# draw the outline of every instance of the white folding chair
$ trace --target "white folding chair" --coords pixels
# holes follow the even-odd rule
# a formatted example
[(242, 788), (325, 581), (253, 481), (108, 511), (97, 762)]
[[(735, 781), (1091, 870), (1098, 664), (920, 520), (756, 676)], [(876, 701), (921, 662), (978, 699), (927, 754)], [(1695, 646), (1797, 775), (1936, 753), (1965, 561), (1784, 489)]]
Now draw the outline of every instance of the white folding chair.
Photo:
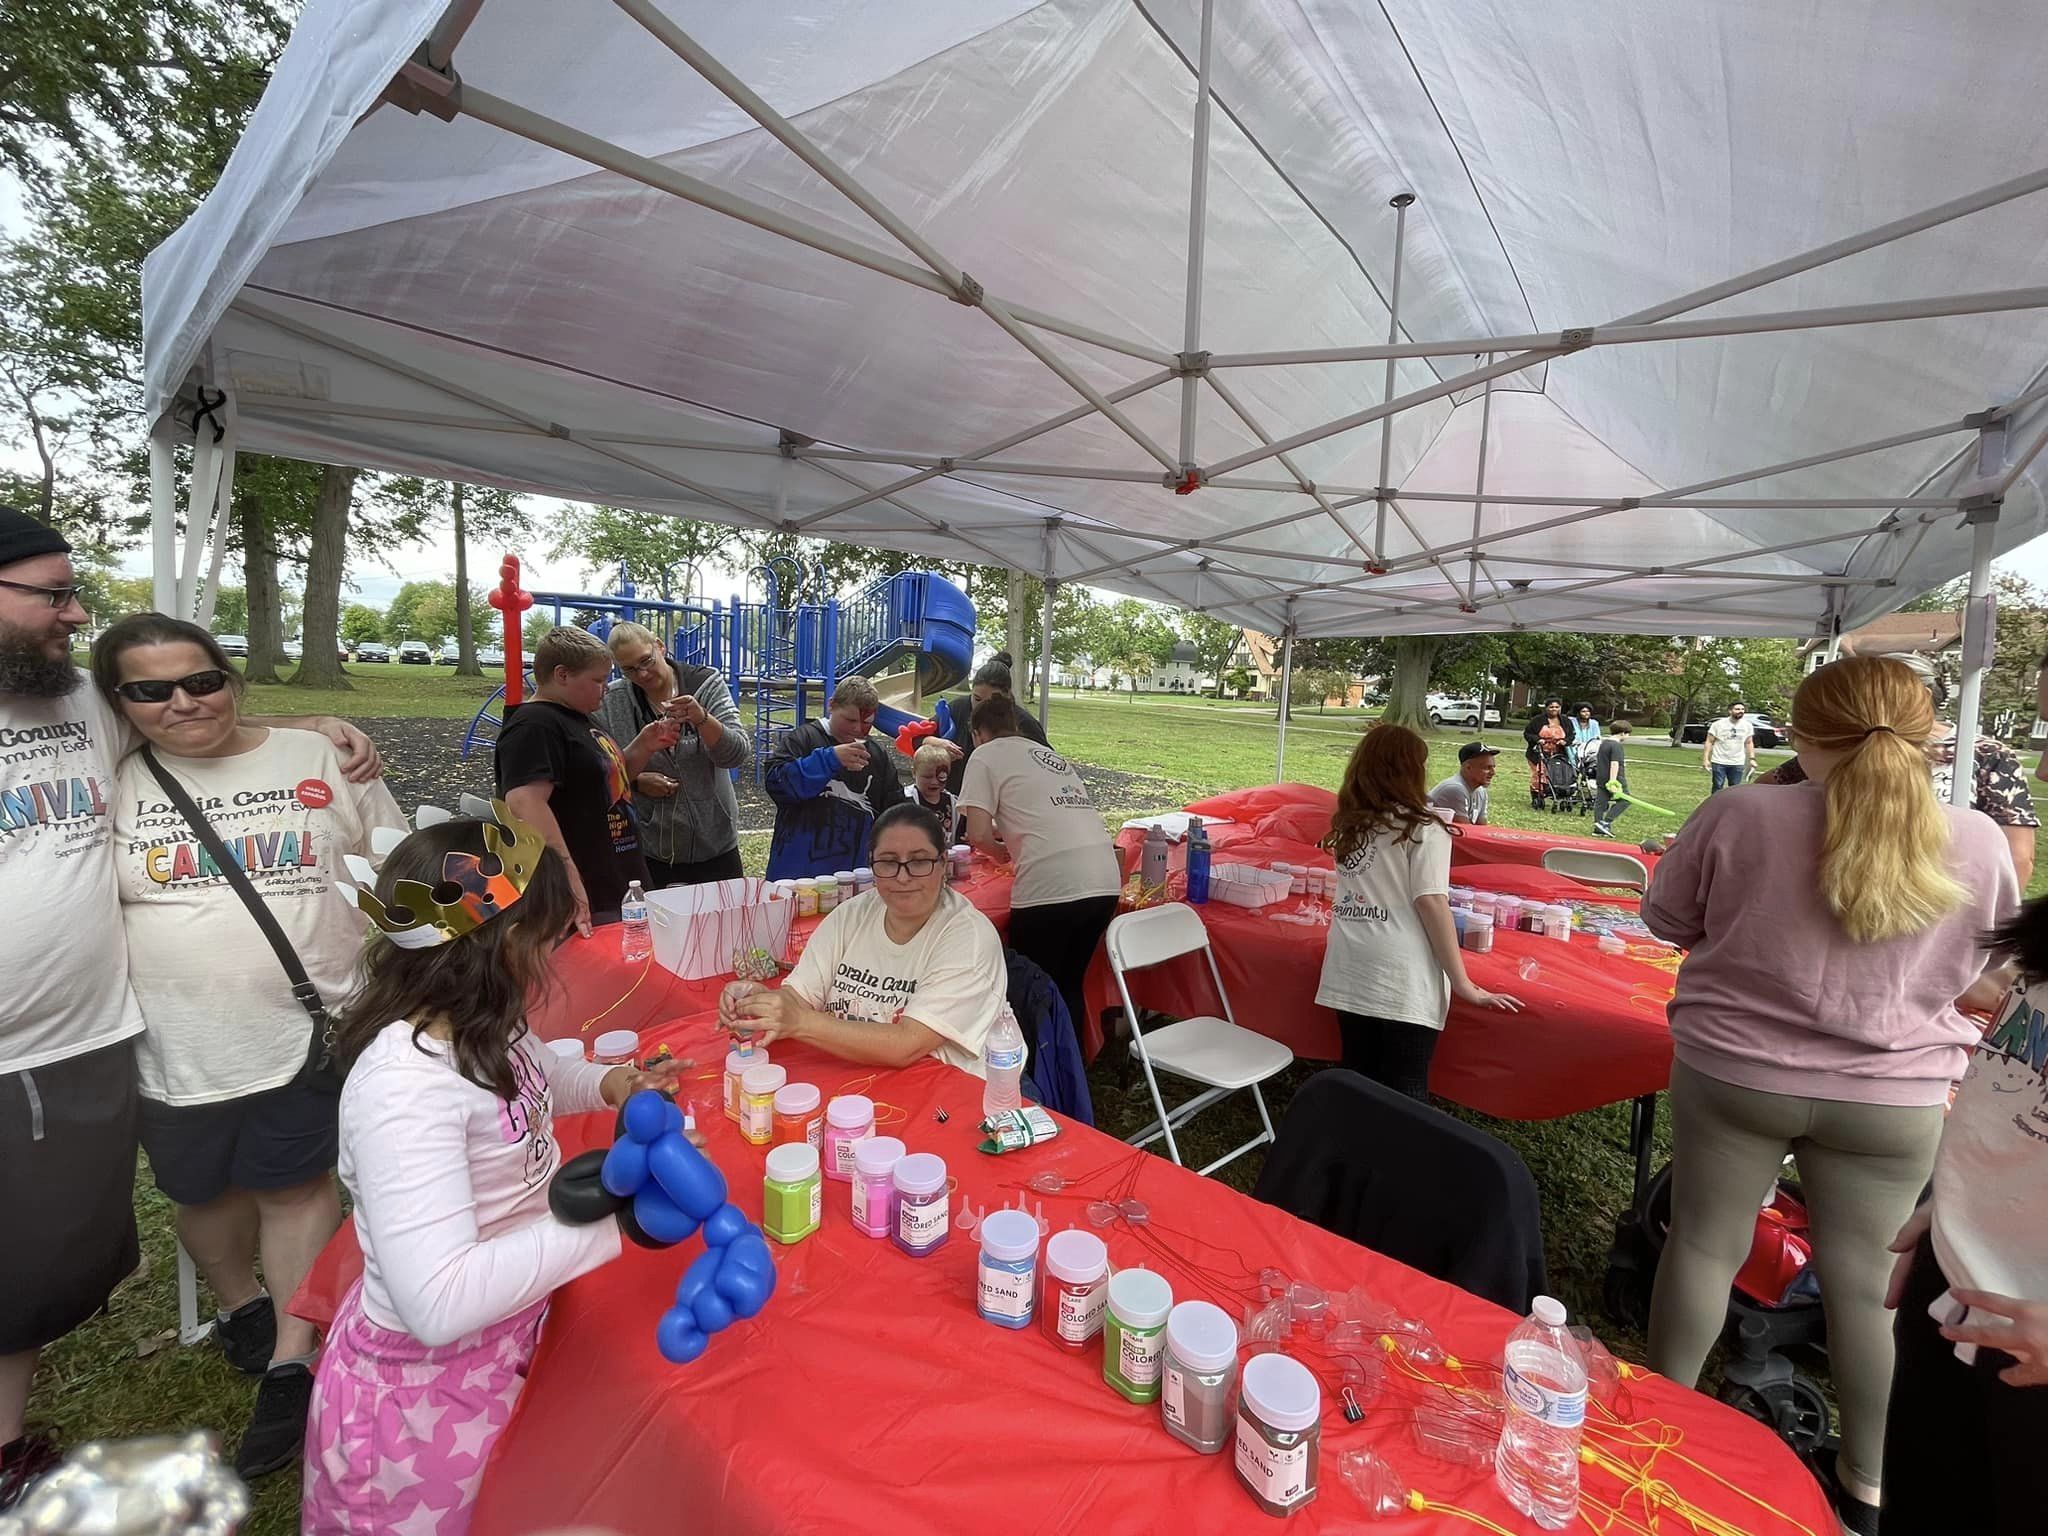
[[(1205, 1175), (1274, 1138), (1274, 1130), (1259, 1084), (1291, 1065), (1294, 1056), (1286, 1046), (1236, 1024), (1201, 917), (1185, 904), (1171, 903), (1119, 915), (1110, 925), (1104, 942), (1131, 1029), (1131, 1044), (1142, 1065), (1158, 1118), (1128, 1140), (1138, 1147), (1164, 1136), (1171, 1160), (1183, 1165), (1174, 1133), (1199, 1111), (1234, 1092), (1250, 1088), (1258, 1107), (1263, 1132), (1198, 1171)], [(1138, 1027), (1139, 1014), (1131, 996), (1127, 974), (1200, 951), (1206, 961), (1224, 1016), (1198, 1016), (1146, 1031)], [(1205, 1090), (1168, 1112), (1159, 1089), (1158, 1071), (1202, 1084)]]
[(1646, 891), (1650, 877), (1647, 865), (1635, 855), (1619, 851), (1558, 847), (1545, 850), (1541, 860), (1543, 868), (1590, 884), (1626, 887), (1640, 892)]

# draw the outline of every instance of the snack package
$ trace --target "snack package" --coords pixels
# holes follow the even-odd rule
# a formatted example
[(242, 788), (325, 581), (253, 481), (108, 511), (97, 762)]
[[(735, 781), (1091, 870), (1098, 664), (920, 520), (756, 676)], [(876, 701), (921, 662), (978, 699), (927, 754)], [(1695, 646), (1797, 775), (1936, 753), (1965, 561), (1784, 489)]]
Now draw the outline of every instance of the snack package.
[(987, 1136), (979, 1145), (983, 1152), (998, 1155), (1051, 1140), (1058, 1134), (1058, 1123), (1048, 1112), (1036, 1106), (1027, 1106), (1021, 1109), (1005, 1111), (985, 1119), (980, 1127)]

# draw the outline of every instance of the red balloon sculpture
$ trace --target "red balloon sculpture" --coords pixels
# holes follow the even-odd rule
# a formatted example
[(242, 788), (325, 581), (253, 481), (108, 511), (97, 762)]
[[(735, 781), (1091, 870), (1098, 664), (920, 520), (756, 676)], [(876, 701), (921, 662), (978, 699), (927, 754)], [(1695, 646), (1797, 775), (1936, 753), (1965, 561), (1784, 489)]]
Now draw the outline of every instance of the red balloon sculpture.
[(500, 585), (488, 594), (489, 605), (500, 611), (503, 617), (506, 682), (506, 709), (522, 703), (524, 663), (522, 614), (533, 605), (533, 596), (520, 587), (520, 562), (517, 556), (507, 555), (500, 564)]

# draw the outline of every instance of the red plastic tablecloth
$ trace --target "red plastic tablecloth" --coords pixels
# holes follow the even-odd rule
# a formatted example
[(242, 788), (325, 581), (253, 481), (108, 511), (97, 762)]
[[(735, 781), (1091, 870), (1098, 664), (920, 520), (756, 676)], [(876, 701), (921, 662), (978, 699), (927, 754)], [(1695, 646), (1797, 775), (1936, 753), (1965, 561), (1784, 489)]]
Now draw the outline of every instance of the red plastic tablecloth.
[[(1454, 1002), (1432, 1066), (1430, 1089), (1453, 1102), (1505, 1119), (1550, 1119), (1657, 1092), (1668, 1084), (1672, 1052), (1665, 1011), (1673, 983), (1671, 972), (1629, 957), (1607, 957), (1581, 938), (1565, 943), (1515, 933), (1498, 936), (1492, 954), (1465, 953), (1468, 970), (1480, 987), (1516, 995), (1526, 1007), (1514, 1015)], [(1328, 929), (1274, 921), (1269, 914), (1311, 911), (1303, 899), (1252, 910), (1213, 901), (1199, 907), (1237, 1022), (1288, 1045), (1297, 1055), (1332, 1061), (1341, 1055), (1336, 1015), (1315, 1003)], [(1192, 957), (1140, 972), (1130, 980), (1135, 1003), (1179, 1017), (1220, 1012), (1203, 962)], [(1218, 841), (1217, 861), (1268, 864), (1276, 860), (1330, 867), (1330, 855), (1309, 845), (1240, 833)], [(1122, 1004), (1104, 952), (1098, 951), (1088, 975), (1088, 1017), (1081, 1022), (1082, 1049), (1091, 1061), (1102, 1045), (1101, 1013)], [(1528, 865), (1510, 865), (1523, 872), (1486, 887), (1545, 886), (1560, 878)], [(1607, 902), (1607, 896), (1565, 880), (1579, 898)], [(1453, 866), (1461, 882), (1477, 866)], [(1519, 973), (1530, 959), (1538, 970), (1530, 979)], [(1179, 896), (1178, 875), (1169, 881), (1169, 896)]]
[[(1546, 830), (1529, 830), (1490, 825), (1476, 826), (1469, 825), (1458, 828), (1452, 844), (1452, 861), (1454, 869), (1468, 862), (1515, 863), (1541, 867), (1543, 852), (1558, 847), (1611, 853), (1618, 849), (1615, 841)], [(1653, 873), (1659, 856), (1624, 843), (1619, 848), (1640, 859)]]
[[(557, 1292), (527, 1385), (485, 1478), (471, 1530), (485, 1536), (575, 1527), (634, 1533), (678, 1529), (715, 1536), (795, 1532), (956, 1533), (994, 1523), (1020, 1533), (1163, 1531), (1202, 1536), (1266, 1528), (1232, 1474), (1229, 1454), (1202, 1458), (1163, 1433), (1157, 1407), (1132, 1406), (1102, 1384), (1099, 1353), (1066, 1355), (1033, 1330), (998, 1330), (974, 1314), (975, 1247), (958, 1233), (934, 1256), (918, 1261), (851, 1228), (846, 1186), (828, 1182), (824, 1228), (802, 1244), (777, 1251), (780, 1288), (761, 1318), (734, 1326), (693, 1366), (670, 1367), (654, 1349), (654, 1325), (699, 1246), (694, 1240), (667, 1254), (635, 1251)], [(978, 1208), (1013, 1199), (1035, 1172), (1056, 1168), (1072, 1186), (1041, 1201), (1052, 1228), (1084, 1224), (1091, 1199), (1130, 1195), (1150, 1206), (1148, 1223), (1104, 1228), (1113, 1265), (1155, 1267), (1180, 1299), (1203, 1296), (1241, 1316), (1266, 1265), (1339, 1292), (1361, 1284), (1375, 1300), (1425, 1320), (1446, 1347), (1469, 1362), (1495, 1359), (1514, 1320), (1496, 1307), (1070, 1121), (1055, 1142), (996, 1160), (973, 1150), (980, 1083), (929, 1060), (875, 1082), (873, 1095), (904, 1119), (884, 1128), (945, 1157), (960, 1189)], [(1633, 1381), (1619, 1407), (1641, 1430), (1601, 1437), (1614, 1447), (1676, 1432), (1678, 1447), (1655, 1456), (1654, 1476), (1754, 1536), (1794, 1536), (1801, 1526), (1762, 1511), (1698, 1468), (1748, 1486), (1813, 1533), (1832, 1528), (1819, 1489), (1763, 1426), (1660, 1379)], [(1296, 1530), (1360, 1531), (1364, 1512), (1336, 1475), (1341, 1450), (1371, 1444), (1424, 1494), (1522, 1531), (1486, 1473), (1425, 1458), (1410, 1436), (1414, 1406), (1437, 1390), (1396, 1375), (1360, 1425), (1346, 1425), (1333, 1400), (1340, 1364), (1316, 1345), (1301, 1350), (1326, 1381), (1319, 1498), (1297, 1516)], [(759, 1219), (762, 1157), (715, 1111), (708, 1120), (710, 1156), (727, 1172), (735, 1202)], [(830, 1094), (865, 1079), (846, 1064), (797, 1048), (777, 1060)], [(1642, 1504), (1612, 1471), (1587, 1470), (1587, 1492), (1645, 1522)], [(706, 1059), (717, 1047), (711, 1020), (680, 1021), (669, 1034), (677, 1053)], [(1408, 1514), (1383, 1526), (1391, 1534), (1475, 1529), (1452, 1515)], [(562, 1122), (565, 1155), (610, 1132), (604, 1116)]]

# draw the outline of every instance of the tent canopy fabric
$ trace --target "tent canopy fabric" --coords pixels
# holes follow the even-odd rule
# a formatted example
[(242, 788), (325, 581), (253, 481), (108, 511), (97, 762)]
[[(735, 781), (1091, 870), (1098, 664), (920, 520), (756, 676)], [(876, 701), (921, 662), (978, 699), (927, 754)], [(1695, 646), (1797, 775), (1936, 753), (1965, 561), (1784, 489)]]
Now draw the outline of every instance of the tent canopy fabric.
[(1531, 628), (1806, 635), (1865, 622), (1969, 566), (1966, 498), (1999, 497), (1998, 549), (2048, 530), (2036, 452), (2048, 414), (2048, 199), (2048, 119), (2034, 109), (2048, 45), (2030, 0), (1933, 9), (1907, 0), (1621, 8), (1601, 0), (942, 0), (791, 0), (742, 6), (695, 0), (311, 0), (215, 193), (144, 268), (147, 409), (165, 434), (188, 429), (199, 389), (225, 391), (239, 447), (1025, 568), (1305, 635)]

